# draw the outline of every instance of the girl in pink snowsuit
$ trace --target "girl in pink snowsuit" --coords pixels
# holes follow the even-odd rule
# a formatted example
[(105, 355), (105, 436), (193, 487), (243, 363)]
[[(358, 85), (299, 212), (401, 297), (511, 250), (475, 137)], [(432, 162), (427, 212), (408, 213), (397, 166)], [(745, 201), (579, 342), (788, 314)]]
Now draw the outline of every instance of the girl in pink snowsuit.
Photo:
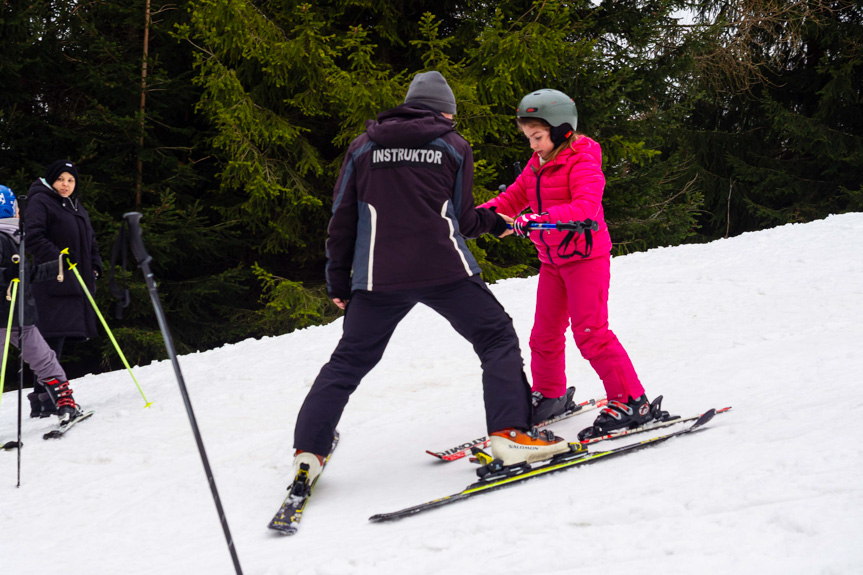
[[(525, 169), (505, 191), (482, 206), (514, 218), (513, 230), (517, 235), (529, 237), (536, 247), (541, 264), (538, 281), (535, 319), (530, 339), (534, 413), (535, 422), (555, 416), (572, 407), (573, 388), (567, 390), (565, 368), (565, 330), (570, 325), (579, 351), (590, 363), (604, 384), (609, 403), (592, 426), (578, 434), (581, 440), (617, 429), (637, 426), (651, 419), (651, 406), (628, 355), (608, 325), (608, 300), (611, 242), (601, 203), (605, 183), (600, 145), (588, 137), (574, 133), (578, 115), (572, 99), (557, 90), (540, 90), (525, 96), (518, 108), (518, 123), (534, 151)], [(597, 230), (579, 234), (567, 231), (530, 229), (532, 223), (552, 223), (588, 220), (598, 223)], [(532, 213), (518, 215), (529, 206)]]

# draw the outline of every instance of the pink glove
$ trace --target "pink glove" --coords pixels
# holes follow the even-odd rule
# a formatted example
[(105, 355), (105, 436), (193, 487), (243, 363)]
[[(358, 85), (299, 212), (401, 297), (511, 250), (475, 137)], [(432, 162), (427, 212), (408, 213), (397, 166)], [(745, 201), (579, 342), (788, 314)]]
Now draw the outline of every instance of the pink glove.
[(530, 225), (533, 223), (543, 223), (545, 220), (544, 216), (547, 215), (547, 211), (540, 214), (533, 214), (535, 213), (521, 215), (513, 221), (512, 226), (514, 234), (520, 237), (528, 237), (530, 232)]

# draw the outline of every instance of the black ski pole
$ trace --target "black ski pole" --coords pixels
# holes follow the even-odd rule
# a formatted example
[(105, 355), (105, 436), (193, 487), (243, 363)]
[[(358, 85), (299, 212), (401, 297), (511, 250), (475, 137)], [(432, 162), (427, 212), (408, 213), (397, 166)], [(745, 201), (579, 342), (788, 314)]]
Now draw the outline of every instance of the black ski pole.
[(19, 381), (18, 390), (18, 409), (17, 438), (18, 443), (17, 458), (17, 488), (21, 483), (21, 463), (22, 441), (21, 443), (24, 366), (23, 340), (25, 292), (27, 288), (26, 275), (25, 233), (24, 206), (28, 197), (24, 195), (17, 198), (17, 207), (19, 218), (19, 232), (20, 236), (19, 249), (19, 273), (18, 322)]
[(142, 238), (142, 232), (140, 224), (141, 214), (137, 212), (130, 212), (123, 215), (129, 226), (129, 233), (132, 251), (143, 273), (162, 334), (180, 389), (214, 500), (237, 575), (242, 575), (241, 568), (215, 482), (208, 460), (184, 380), (182, 375), (172, 339), (160, 301), (155, 280), (149, 266), (152, 259), (147, 253)]

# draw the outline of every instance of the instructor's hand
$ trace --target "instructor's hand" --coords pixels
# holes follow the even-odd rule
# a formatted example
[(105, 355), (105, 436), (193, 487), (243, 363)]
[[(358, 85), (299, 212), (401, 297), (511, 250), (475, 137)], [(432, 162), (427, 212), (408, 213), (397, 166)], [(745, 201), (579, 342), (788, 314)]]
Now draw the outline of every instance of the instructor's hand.
[(348, 302), (350, 300), (343, 300), (339, 298), (333, 298), (332, 300), (334, 304), (338, 307), (343, 310), (345, 310)]
[[(511, 226), (513, 219), (505, 214), (498, 214), (505, 222)], [(497, 237), (502, 238), (513, 234), (513, 230), (510, 226), (505, 232)]]

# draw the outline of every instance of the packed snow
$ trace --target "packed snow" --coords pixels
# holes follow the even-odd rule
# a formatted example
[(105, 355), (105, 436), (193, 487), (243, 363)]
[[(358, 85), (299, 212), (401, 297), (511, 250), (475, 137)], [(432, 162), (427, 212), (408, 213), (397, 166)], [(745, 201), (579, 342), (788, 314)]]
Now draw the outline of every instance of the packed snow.
[[(662, 393), (666, 410), (685, 416), (729, 405), (734, 409), (713, 419), (706, 431), (592, 465), (535, 479), (396, 522), (372, 524), (366, 518), (456, 492), (475, 480), (474, 465), (464, 460), (444, 464), (425, 454), (426, 449), (441, 450), (485, 434), (478, 358), (447, 322), (426, 308), (416, 308), (398, 328), (382, 361), (355, 393), (340, 424), (341, 443), (316, 488), (296, 536), (282, 537), (265, 527), (282, 501), (290, 476), (294, 419), (312, 382), (340, 338), (341, 322), (179, 357), (243, 573), (264, 575), (439, 574), (530, 574), (731, 573), (836, 574), (863, 573), (863, 464), (863, 214), (851, 213), (698, 245), (656, 249), (612, 259), (611, 326), (629, 353), (651, 399)], [(225, 575), (235, 571), (170, 361), (132, 368), (152, 406), (148, 409), (126, 369), (72, 381), (77, 401), (97, 413), (58, 440), (41, 440), (55, 422), (24, 417), (19, 488), (16, 451), (0, 451), (0, 574)], [(527, 364), (536, 277), (501, 281), (491, 288), (514, 319)], [(602, 385), (569, 337), (567, 345), (568, 375), (579, 401), (603, 395)], [(0, 444), (17, 439), (17, 393), (8, 383), (0, 408)], [(595, 410), (552, 427), (568, 440), (593, 421)], [(596, 444), (592, 449), (604, 449), (631, 439)]]

